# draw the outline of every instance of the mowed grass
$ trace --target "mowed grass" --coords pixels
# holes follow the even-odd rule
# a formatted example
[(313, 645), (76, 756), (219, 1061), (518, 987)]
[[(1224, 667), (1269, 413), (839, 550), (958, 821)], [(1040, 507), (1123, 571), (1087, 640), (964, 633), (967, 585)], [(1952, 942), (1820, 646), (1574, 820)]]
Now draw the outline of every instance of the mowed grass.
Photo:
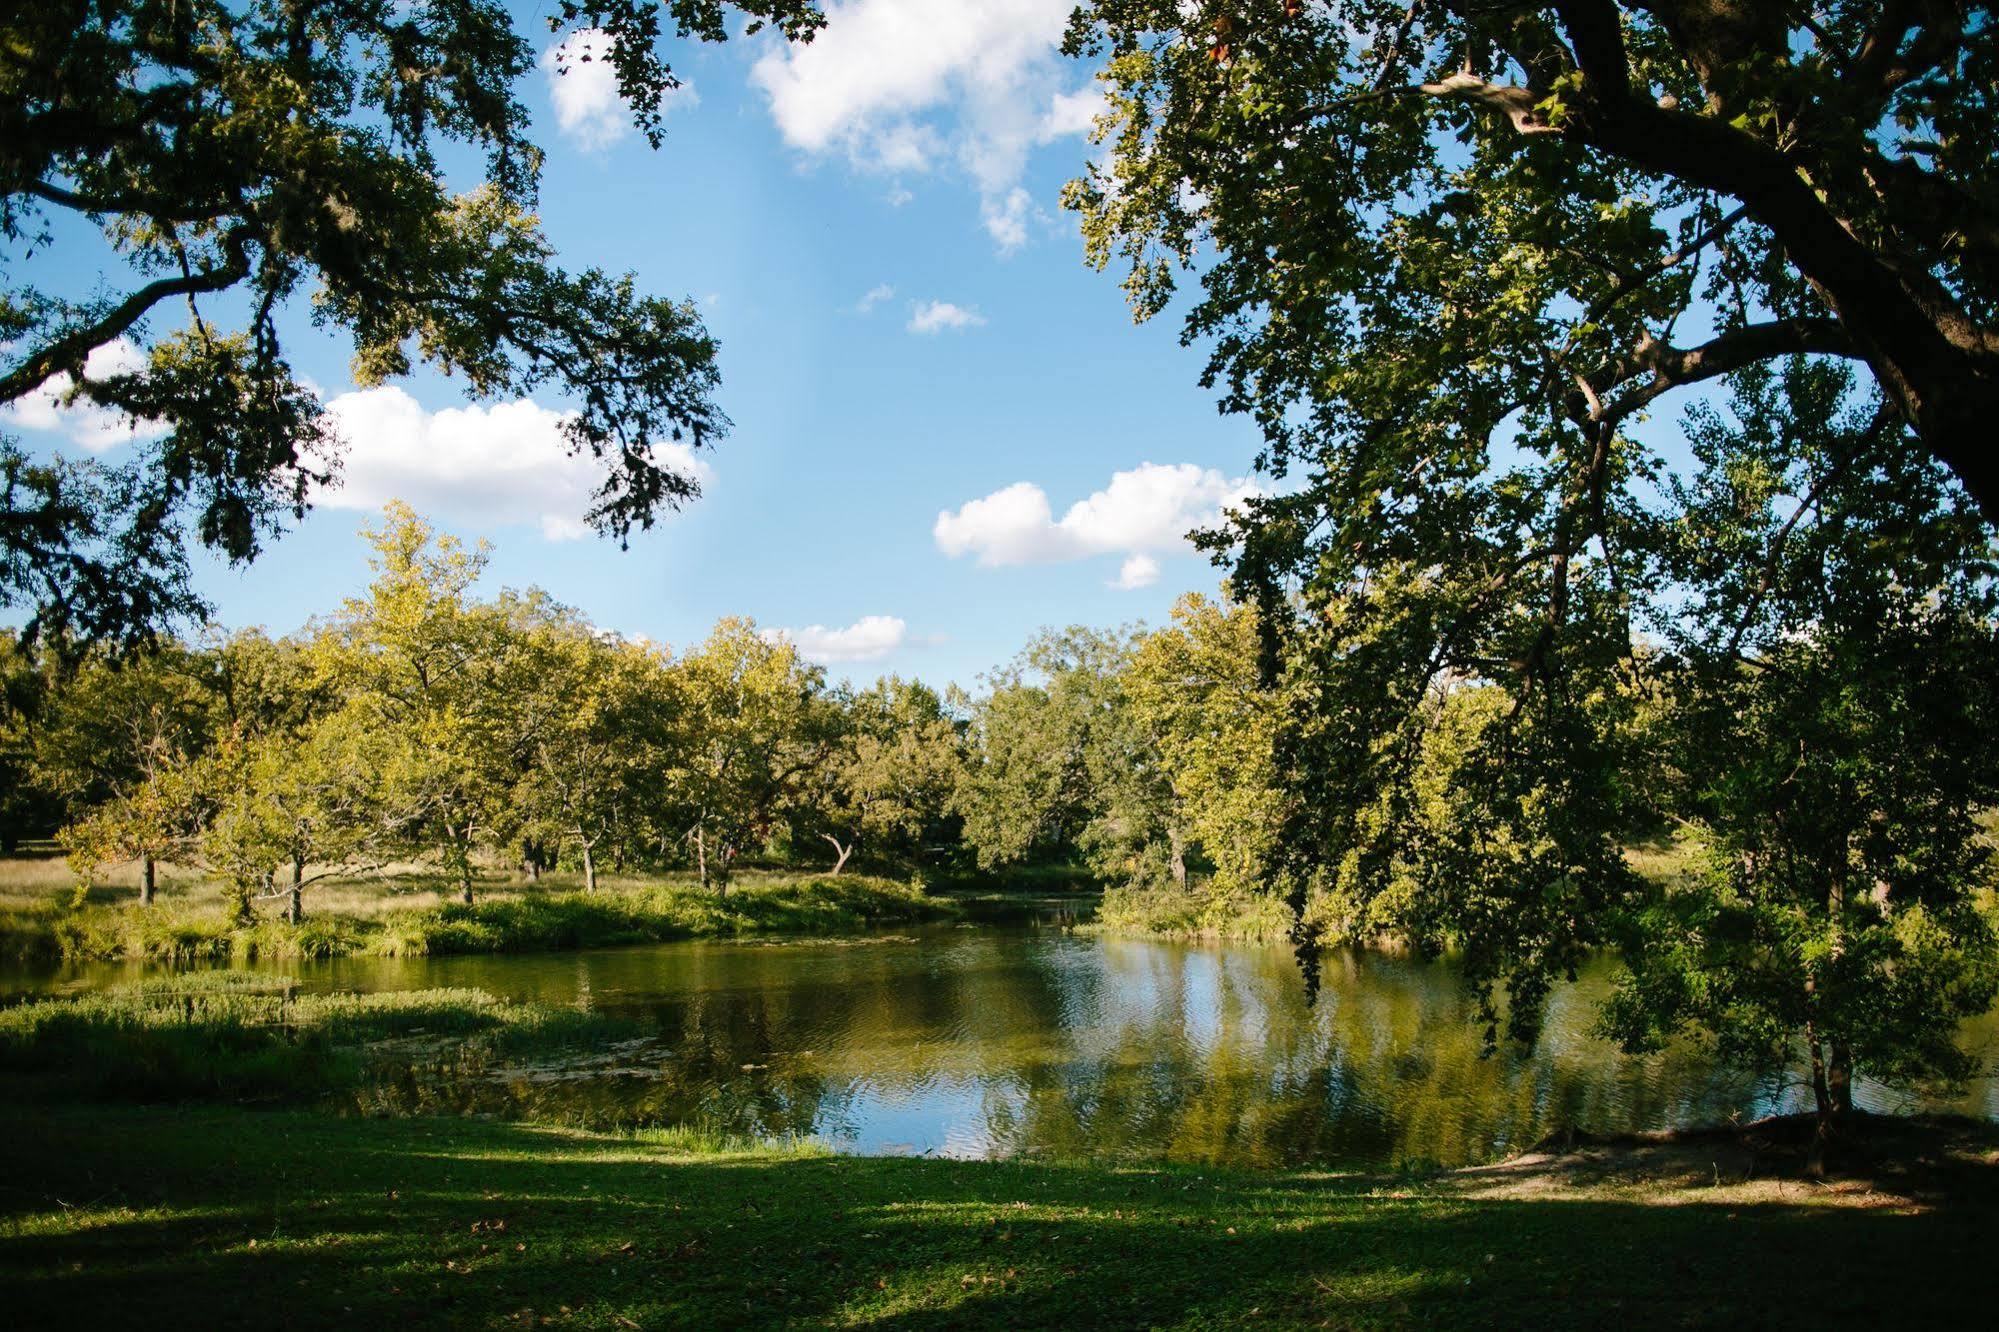
[(1591, 1176), (1543, 1166), (1412, 1178), (832, 1157), (811, 1150), (742, 1149), (686, 1133), (624, 1136), (466, 1120), (377, 1120), (237, 1109), (25, 1108), (0, 1108), (8, 1150), (0, 1194), (0, 1269), (9, 1326), (80, 1328), (143, 1316), (159, 1326), (286, 1327), (1053, 1327), (1807, 1325), (1835, 1318), (1972, 1326), (1989, 1320), (1997, 1165), (1966, 1160), (1945, 1193), (1924, 1197), (1857, 1180), (1832, 1188), (1675, 1166), (1668, 1174)]
[(135, 868), (124, 865), (105, 875), (77, 903), (68, 867), (52, 856), (0, 859), (0, 958), (45, 962), (317, 959), (358, 954), (400, 956), (560, 950), (768, 932), (828, 935), (953, 915), (958, 908), (910, 883), (855, 874), (832, 876), (751, 871), (738, 874), (726, 894), (680, 875), (602, 878), (597, 893), (585, 893), (572, 875), (546, 875), (539, 884), (493, 870), (481, 875), (471, 907), (456, 901), (456, 886), (409, 868), (364, 880), (326, 880), (305, 889), (306, 919), (296, 927), (281, 919), (277, 901), (261, 902), (257, 920), (240, 924), (219, 886), (199, 876), (163, 866), (158, 898), (150, 908), (137, 905)]

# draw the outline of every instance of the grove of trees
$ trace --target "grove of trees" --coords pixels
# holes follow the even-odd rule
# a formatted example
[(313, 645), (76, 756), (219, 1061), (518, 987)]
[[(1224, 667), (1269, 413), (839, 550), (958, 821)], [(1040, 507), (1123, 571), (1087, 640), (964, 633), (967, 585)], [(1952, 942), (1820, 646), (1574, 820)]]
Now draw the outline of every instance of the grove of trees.
[(1066, 631), (1041, 637), (976, 700), (891, 676), (860, 688), (831, 681), (781, 636), (734, 617), (682, 652), (604, 632), (537, 590), (477, 595), (489, 551), (438, 532), (404, 505), (365, 532), (374, 552), (367, 592), (285, 639), (250, 631), (136, 652), (27, 650), (15, 636), (4, 639), (8, 687), (0, 743), (10, 776), (4, 831), (10, 842), (54, 834), (84, 880), (117, 863), (139, 862), (146, 904), (163, 861), (222, 883), (245, 916), (266, 898), (300, 920), (313, 882), (410, 868), (440, 876), (470, 903), (482, 870), (497, 867), (532, 880), (559, 865), (595, 890), (601, 870), (689, 869), (720, 893), (744, 857), (836, 874), (853, 862), (897, 872), (957, 872), (1050, 862), (1115, 883), (1256, 894), (1278, 817), (1269, 777), (1272, 700), (1256, 683), (1248, 612), (1191, 597), (1160, 633)]

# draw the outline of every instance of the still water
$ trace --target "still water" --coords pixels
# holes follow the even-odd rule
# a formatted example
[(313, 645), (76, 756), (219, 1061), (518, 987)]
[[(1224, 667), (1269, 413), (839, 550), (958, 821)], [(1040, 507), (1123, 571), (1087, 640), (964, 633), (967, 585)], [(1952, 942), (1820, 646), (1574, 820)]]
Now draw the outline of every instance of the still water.
[[(300, 969), (306, 988), (380, 990), (454, 986), (643, 1018), (649, 1036), (528, 1065), (417, 1073), (368, 1092), (362, 1107), (487, 1112), (597, 1124), (691, 1122), (763, 1136), (820, 1138), (840, 1150), (870, 1153), (1159, 1159), (1269, 1166), (1326, 1161), (1467, 1163), (1518, 1149), (1561, 1127), (1603, 1132), (1710, 1123), (1803, 1106), (1804, 1091), (1720, 1067), (1693, 1043), (1647, 1057), (1624, 1057), (1588, 1033), (1612, 973), (1607, 965), (1556, 993), (1539, 1046), (1486, 1057), (1452, 967), (1365, 953), (1328, 958), (1318, 1002), (1310, 1006), (1288, 950), (1106, 938), (1016, 927), (958, 926), (849, 942), (693, 943), (583, 953), (397, 960), (349, 959)], [(1988, 1076), (1964, 1095), (1926, 1100), (1863, 1085), (1860, 1103), (1879, 1110), (1941, 1109), (1999, 1118), (1999, 1083)], [(1991, 1065), (1999, 1047), (1999, 1018), (1988, 1018), (1966, 1034)]]

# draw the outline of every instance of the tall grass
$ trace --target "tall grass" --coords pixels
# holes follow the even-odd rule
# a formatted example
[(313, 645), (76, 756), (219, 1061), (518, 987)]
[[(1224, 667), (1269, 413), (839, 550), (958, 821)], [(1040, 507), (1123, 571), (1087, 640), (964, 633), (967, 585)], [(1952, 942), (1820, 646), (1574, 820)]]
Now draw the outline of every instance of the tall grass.
[(1295, 919), (1288, 905), (1271, 896), (1256, 894), (1233, 895), (1183, 891), (1167, 888), (1125, 888), (1107, 889), (1088, 929), (1115, 934), (1132, 934), (1168, 938), (1199, 938), (1254, 942), (1277, 942), (1287, 937)]
[(374, 994), (301, 994), (287, 978), (232, 972), (212, 972), (166, 977), (83, 996), (46, 999), (0, 1010), (0, 1074), (14, 1075), (14, 1093), (144, 1100), (188, 1098), (305, 1099), (364, 1080), (388, 1062), (407, 1062), (408, 1052), (385, 1052), (384, 1042), (427, 1037), (429, 1061), (464, 1062), (631, 1036), (643, 1029), (632, 1020), (540, 1004), (505, 1001), (477, 989), (440, 989)]
[(956, 914), (956, 907), (909, 884), (858, 875), (810, 878), (759, 876), (738, 882), (726, 895), (681, 881), (613, 881), (594, 893), (515, 885), (489, 886), (470, 907), (404, 881), (316, 886), (306, 892), (307, 919), (297, 926), (269, 916), (241, 924), (214, 887), (179, 887), (145, 909), (130, 900), (73, 904), (60, 895), (0, 894), (0, 956), (47, 963), (122, 960), (167, 962), (316, 960), (358, 954), (405, 956), (562, 950), (765, 932), (832, 934)]

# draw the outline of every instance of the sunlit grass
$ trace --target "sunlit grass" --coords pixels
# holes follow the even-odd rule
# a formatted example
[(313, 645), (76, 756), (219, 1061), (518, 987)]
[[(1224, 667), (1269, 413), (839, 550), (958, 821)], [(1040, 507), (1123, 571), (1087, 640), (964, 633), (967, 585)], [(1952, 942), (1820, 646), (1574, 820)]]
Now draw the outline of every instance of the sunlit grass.
[(0, 1126), (12, 1148), (0, 1197), (0, 1269), (14, 1326), (94, 1326), (141, 1310), (164, 1325), (210, 1326), (219, 1310), (282, 1311), (286, 1326), (844, 1327), (1239, 1327), (1789, 1325), (1811, 1310), (1888, 1325), (1983, 1325), (1990, 1285), (1979, 1262), (1999, 1215), (1991, 1168), (1967, 1159), (1914, 1194), (1872, 1178), (1830, 1188), (1687, 1169), (1602, 1180), (1562, 1165), (1408, 1178), (1353, 1174), (934, 1161), (830, 1156), (810, 1144), (775, 1149), (679, 1130), (610, 1134), (458, 1120), (374, 1120), (248, 1110), (46, 1110), (4, 1106)]
[(458, 903), (456, 885), (406, 866), (364, 879), (313, 882), (305, 893), (306, 919), (296, 927), (279, 918), (269, 901), (252, 923), (237, 922), (233, 906), (215, 883), (162, 866), (159, 897), (151, 907), (138, 907), (131, 867), (120, 867), (77, 900), (69, 870), (52, 857), (0, 859), (0, 956), (43, 961), (152, 960), (160, 961), (320, 959), (359, 954), (402, 956), (571, 949), (766, 932), (831, 934), (951, 915), (956, 908), (911, 884), (854, 874), (831, 877), (748, 870), (736, 876), (726, 895), (685, 875), (602, 877), (596, 893), (584, 893), (576, 876), (548, 874), (538, 884), (492, 870), (480, 876), (471, 907)]

